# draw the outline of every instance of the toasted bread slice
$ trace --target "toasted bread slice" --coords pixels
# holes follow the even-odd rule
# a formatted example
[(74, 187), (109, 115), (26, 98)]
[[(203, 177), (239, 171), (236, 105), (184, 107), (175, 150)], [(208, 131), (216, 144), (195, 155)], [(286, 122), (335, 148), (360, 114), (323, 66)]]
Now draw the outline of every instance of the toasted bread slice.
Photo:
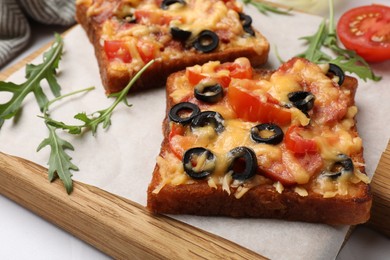
[(254, 66), (261, 65), (267, 61), (269, 49), (269, 44), (265, 38), (251, 26), (251, 18), (242, 13), (242, 5), (234, 1), (206, 0), (172, 1), (150, 0), (105, 0), (77, 0), (76, 18), (85, 30), (94, 48), (100, 71), (102, 81), (107, 93), (117, 92), (124, 88), (132, 77), (151, 59), (157, 60), (137, 81), (132, 90), (163, 86), (169, 74), (196, 64), (201, 64), (211, 60), (232, 61), (239, 57), (248, 57)]
[[(195, 66), (169, 76), (167, 83), (167, 115), (163, 124), (164, 139), (149, 188), (147, 206), (152, 212), (174, 214), (217, 215), (240, 217), (270, 218), (341, 225), (352, 225), (366, 222), (369, 218), (372, 198), (364, 165), (362, 141), (356, 130), (355, 116), (357, 111), (354, 101), (357, 79), (347, 76), (339, 86), (324, 69), (306, 60), (295, 58), (284, 64), (276, 71), (251, 70), (248, 59), (240, 58), (232, 63), (209, 62), (201, 66)], [(218, 84), (222, 86), (223, 94), (218, 100), (198, 99), (194, 92), (208, 87), (208, 95), (213, 96), (216, 91), (210, 87)], [(245, 147), (254, 152), (256, 160), (239, 153), (231, 153), (237, 147)], [(199, 122), (205, 111), (218, 112), (220, 117)], [(178, 104), (187, 104), (180, 109), (171, 109)], [(201, 111), (192, 108), (187, 103), (191, 103)], [(280, 139), (278, 128), (284, 133)], [(200, 152), (192, 147), (202, 148)], [(177, 117), (168, 116), (169, 112)]]

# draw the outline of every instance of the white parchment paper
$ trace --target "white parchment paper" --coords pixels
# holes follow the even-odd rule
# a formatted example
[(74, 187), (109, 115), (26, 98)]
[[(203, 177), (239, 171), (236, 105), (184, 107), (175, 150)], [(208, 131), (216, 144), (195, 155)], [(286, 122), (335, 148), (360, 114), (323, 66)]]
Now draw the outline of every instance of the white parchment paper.
[[(70, 153), (80, 170), (74, 173), (74, 179), (103, 189), (146, 206), (146, 192), (160, 147), (162, 139), (161, 125), (165, 111), (165, 89), (157, 89), (129, 96), (128, 100), (133, 106), (129, 108), (122, 104), (114, 111), (111, 127), (106, 131), (100, 127), (95, 137), (88, 133), (81, 137), (59, 132), (62, 137), (74, 145), (75, 151)], [(175, 218), (233, 241), (271, 259), (335, 259), (349, 226), (333, 227), (325, 225), (258, 219), (239, 219), (187, 216), (172, 216)], [(96, 86), (96, 90), (69, 98), (50, 107), (53, 118), (69, 123), (77, 123), (72, 116), (83, 111), (90, 113), (107, 107), (113, 102), (105, 96), (92, 47), (81, 27), (77, 26), (65, 36), (65, 52), (61, 61), (58, 77), (63, 94), (91, 86)], [(365, 156), (368, 173), (371, 177), (390, 137), (390, 101), (390, 62), (373, 65), (374, 71), (384, 77), (379, 83), (360, 81), (356, 101), (359, 108), (358, 128), (365, 144)], [(265, 67), (274, 69), (279, 66), (275, 53), (275, 45), (281, 57), (286, 60), (303, 50), (302, 42), (298, 38), (315, 32), (321, 20), (319, 17), (301, 14), (289, 16), (273, 15), (262, 15), (252, 8), (245, 9), (252, 17), (254, 26), (268, 38), (272, 47), (269, 60)], [(10, 120), (6, 121), (0, 132), (0, 151), (25, 158), (47, 167), (50, 149), (46, 148), (37, 153), (36, 149), (39, 143), (49, 135), (40, 117), (40, 112), (33, 96), (29, 95), (24, 104), (23, 112), (17, 122)], [(19, 70), (7, 80), (19, 83), (24, 81), (24, 70)], [(9, 97), (1, 92), (0, 103), (6, 101)], [(40, 63), (42, 59), (40, 55), (33, 63)]]

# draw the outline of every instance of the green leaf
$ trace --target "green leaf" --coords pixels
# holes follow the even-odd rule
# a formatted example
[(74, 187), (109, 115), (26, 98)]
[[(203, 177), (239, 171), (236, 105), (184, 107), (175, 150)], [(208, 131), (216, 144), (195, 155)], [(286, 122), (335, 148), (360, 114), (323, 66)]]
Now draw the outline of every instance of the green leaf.
[(291, 8), (286, 10), (286, 11), (274, 6), (274, 5), (264, 2), (260, 2), (256, 0), (243, 0), (243, 2), (245, 5), (249, 5), (248, 4), (252, 5), (261, 13), (267, 15), (269, 11), (270, 12), (278, 14), (289, 15), (291, 15), (290, 11), (292, 10)]
[[(117, 93), (110, 95), (111, 97), (115, 97), (115, 100), (108, 108), (94, 112), (89, 116), (85, 113), (79, 113), (74, 116), (74, 118), (84, 122), (84, 125), (81, 125), (80, 128), (90, 129), (93, 135), (95, 135), (97, 131), (98, 126), (103, 123), (103, 129), (107, 129), (111, 124), (111, 117), (113, 112), (116, 107), (120, 102), (125, 102), (126, 106), (131, 106), (127, 102), (126, 97), (130, 89), (146, 69), (153, 64), (156, 60), (152, 60), (144, 66), (131, 80), (125, 88), (121, 91)], [(62, 129), (66, 129), (65, 125), (64, 128)]]
[[(305, 58), (315, 63), (322, 63), (326, 62), (335, 64), (345, 71), (356, 74), (359, 77), (365, 81), (369, 79), (376, 81), (380, 80), (382, 78), (375, 75), (367, 62), (354, 51), (344, 49), (339, 46), (334, 24), (333, 0), (330, 0), (330, 7), (329, 24), (327, 24), (326, 20), (323, 20), (317, 31), (314, 35), (302, 37), (301, 39), (305, 40), (308, 46), (306, 51), (296, 56)], [(338, 58), (333, 58), (322, 50), (325, 49), (332, 52)]]
[(329, 56), (321, 51), (321, 47), (323, 44), (327, 36), (326, 30), (326, 22), (324, 19), (323, 21), (318, 28), (317, 32), (313, 35), (299, 38), (305, 40), (308, 45), (307, 50), (304, 52), (298, 55), (300, 57), (305, 58), (313, 62), (318, 62), (325, 59), (325, 60), (330, 58)]
[(47, 146), (50, 146), (51, 151), (48, 163), (49, 166), (48, 171), (48, 177), (49, 181), (53, 181), (57, 177), (59, 177), (63, 183), (68, 194), (72, 192), (73, 188), (72, 181), (72, 175), (71, 170), (76, 171), (78, 170), (78, 167), (71, 162), (71, 157), (67, 154), (65, 150), (74, 150), (73, 146), (67, 141), (61, 138), (57, 135), (55, 127), (45, 124), (49, 130), (49, 137), (43, 140), (38, 147), (37, 150), (38, 151)]
[(43, 54), (43, 63), (38, 65), (28, 64), (26, 67), (26, 81), (21, 84), (17, 84), (9, 82), (0, 81), (0, 92), (8, 92), (12, 93), (11, 99), (5, 103), (0, 104), (0, 128), (6, 119), (12, 118), (20, 109), (25, 98), (29, 93), (33, 92), (39, 106), (42, 112), (48, 100), (40, 84), (43, 79), (46, 79), (54, 95), (56, 96), (60, 95), (60, 87), (55, 77), (55, 73), (61, 57), (63, 48), (63, 42), (61, 37), (57, 33), (55, 36), (56, 40), (48, 51)]

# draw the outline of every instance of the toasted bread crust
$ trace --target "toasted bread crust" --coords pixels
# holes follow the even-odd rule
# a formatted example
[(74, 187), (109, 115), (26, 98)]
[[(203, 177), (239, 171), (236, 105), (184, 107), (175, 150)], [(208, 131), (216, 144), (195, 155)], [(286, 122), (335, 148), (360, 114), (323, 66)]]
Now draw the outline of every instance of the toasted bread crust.
[[(363, 223), (369, 220), (372, 200), (369, 186), (362, 182), (359, 183), (359, 193), (354, 196), (336, 196), (332, 198), (326, 198), (309, 190), (307, 196), (303, 197), (296, 193), (293, 188), (286, 187), (282, 193), (277, 192), (272, 184), (268, 184), (257, 186), (249, 190), (239, 199), (235, 198), (234, 191), (230, 195), (218, 185), (218, 189), (210, 188), (207, 182), (197, 182), (193, 184), (181, 185), (165, 185), (157, 194), (153, 192), (161, 181), (160, 167), (156, 165), (153, 173), (153, 177), (148, 189), (148, 197), (147, 206), (149, 210), (156, 213), (206, 215), (261, 218), (267, 218), (330, 224), (331, 225), (353, 225)], [(354, 97), (357, 85), (357, 80), (347, 76), (342, 87), (351, 90), (350, 106), (354, 104)], [(163, 124), (164, 137), (160, 154), (161, 155), (170, 150), (168, 137), (169, 133), (168, 119), (166, 117)], [(184, 71), (173, 74), (169, 77), (167, 83), (167, 113), (174, 101), (169, 97), (175, 77), (183, 75)], [(363, 151), (353, 156), (354, 161), (364, 162)], [(266, 77), (272, 72), (258, 70), (256, 74)], [(355, 128), (353, 135), (358, 136)], [(359, 169), (364, 173), (364, 166)]]
[[(233, 47), (223, 51), (207, 53), (192, 52), (179, 59), (172, 59), (166, 60), (156, 59), (155, 63), (146, 70), (133, 86), (131, 91), (137, 91), (137, 90), (164, 86), (168, 77), (171, 73), (176, 72), (190, 66), (197, 64), (202, 64), (211, 60), (218, 60), (222, 62), (232, 61), (239, 57), (247, 57), (251, 62), (253, 66), (259, 66), (267, 62), (269, 50), (269, 43), (259, 32), (255, 31), (257, 37), (263, 39), (263, 46), (257, 46), (257, 48), (262, 48), (261, 54), (252, 47)], [(117, 92), (123, 89), (137, 72), (136, 70), (122, 71), (111, 71), (108, 66), (109, 62), (105, 54), (104, 49), (101, 43), (101, 29), (98, 22), (91, 17), (87, 16), (88, 5), (83, 4), (78, 4), (76, 10), (76, 21), (82, 26), (86, 32), (90, 41), (94, 47), (95, 52), (103, 85), (108, 94)]]

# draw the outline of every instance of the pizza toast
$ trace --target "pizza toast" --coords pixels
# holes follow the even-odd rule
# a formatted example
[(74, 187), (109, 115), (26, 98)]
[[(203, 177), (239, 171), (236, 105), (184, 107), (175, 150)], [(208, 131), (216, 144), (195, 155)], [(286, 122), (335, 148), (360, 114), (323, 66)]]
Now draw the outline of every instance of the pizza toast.
[(93, 45), (98, 63), (102, 82), (108, 94), (119, 91), (125, 87), (133, 76), (150, 60), (155, 59), (154, 64), (146, 70), (132, 88), (132, 91), (165, 85), (166, 77), (171, 73), (196, 64), (201, 64), (211, 60), (232, 61), (239, 57), (248, 57), (254, 66), (261, 65), (267, 61), (269, 49), (269, 44), (264, 36), (252, 27), (251, 17), (243, 13), (242, 3), (232, 0), (175, 0), (77, 0), (76, 5), (76, 19), (85, 30), (90, 41)]
[(295, 58), (287, 62), (275, 71), (256, 70), (251, 67), (248, 59), (240, 58), (228, 63), (212, 62), (187, 68), (170, 76), (167, 82), (167, 115), (163, 123), (164, 139), (148, 191), (147, 207), (154, 213), (207, 215), (221, 216), (269, 218), (340, 225), (352, 225), (366, 222), (369, 218), (372, 198), (364, 165), (362, 141), (357, 132), (355, 116), (357, 112), (354, 97), (358, 80), (340, 73), (339, 67), (333, 65), (321, 67), (304, 59)]

